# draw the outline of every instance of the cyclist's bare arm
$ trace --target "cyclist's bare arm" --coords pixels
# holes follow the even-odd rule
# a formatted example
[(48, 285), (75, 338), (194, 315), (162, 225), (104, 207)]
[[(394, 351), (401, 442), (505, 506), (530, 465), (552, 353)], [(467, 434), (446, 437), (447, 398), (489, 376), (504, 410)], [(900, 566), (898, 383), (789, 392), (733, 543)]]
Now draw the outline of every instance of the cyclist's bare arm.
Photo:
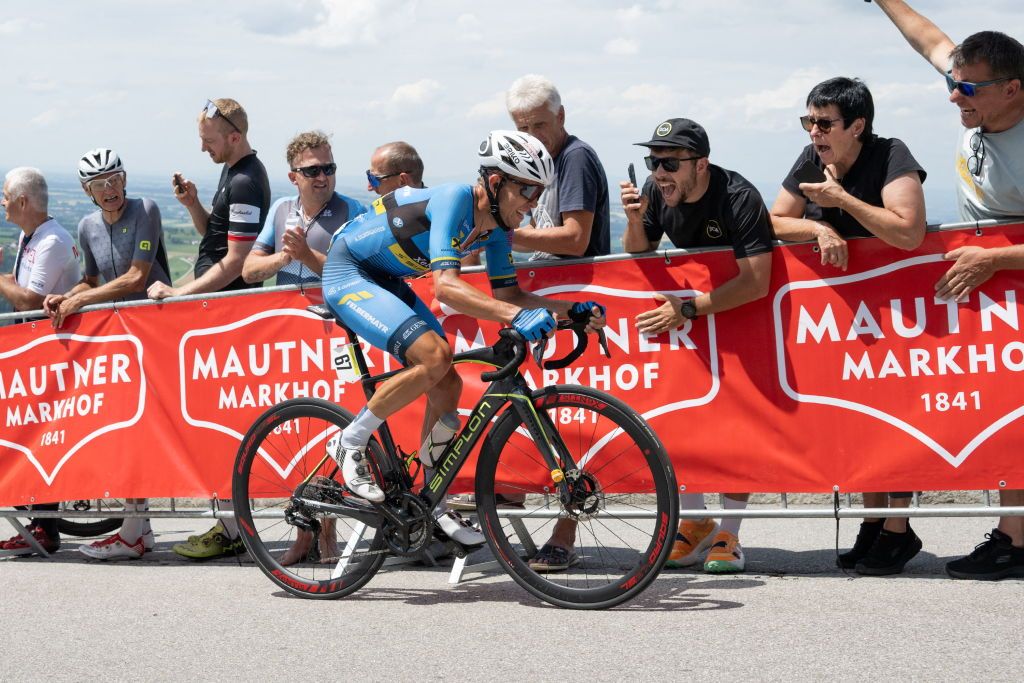
[[(462, 280), (457, 268), (433, 271), (435, 295), (439, 302), (451, 307), (463, 314), (478, 318), (509, 324), (523, 306), (515, 300), (507, 300), (491, 297)], [(545, 304), (538, 304), (530, 307), (541, 307)], [(535, 297), (539, 300), (544, 301), (543, 297)], [(495, 297), (500, 290), (496, 290)]]

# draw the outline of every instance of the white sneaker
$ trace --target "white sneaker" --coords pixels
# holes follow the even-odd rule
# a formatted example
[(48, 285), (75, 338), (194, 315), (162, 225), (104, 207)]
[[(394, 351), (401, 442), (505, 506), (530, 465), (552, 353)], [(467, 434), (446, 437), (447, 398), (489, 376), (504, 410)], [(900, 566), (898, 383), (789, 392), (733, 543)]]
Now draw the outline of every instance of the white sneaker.
[(90, 558), (103, 560), (140, 559), (145, 553), (144, 543), (141, 537), (133, 544), (127, 543), (118, 533), (106, 539), (95, 542), (89, 545), (80, 546), (80, 551)]
[(371, 502), (379, 503), (384, 501), (385, 495), (381, 488), (374, 482), (365, 458), (365, 451), (347, 448), (343, 450), (341, 469), (346, 486), (353, 494)]
[(146, 552), (153, 550), (155, 543), (155, 537), (149, 520), (148, 519), (144, 521), (143, 532), (141, 539), (143, 542), (144, 548)]
[(453, 510), (445, 510), (436, 515), (435, 520), (440, 530), (452, 540), (464, 546), (478, 546), (484, 544), (486, 539), (478, 527), (470, 523)]

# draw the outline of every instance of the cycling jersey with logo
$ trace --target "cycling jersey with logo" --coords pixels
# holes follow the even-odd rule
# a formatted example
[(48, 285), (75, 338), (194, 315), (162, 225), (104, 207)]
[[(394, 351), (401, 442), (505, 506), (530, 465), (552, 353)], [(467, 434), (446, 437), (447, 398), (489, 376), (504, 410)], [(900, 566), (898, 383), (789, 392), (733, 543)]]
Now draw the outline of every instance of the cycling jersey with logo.
[(126, 199), (126, 207), (120, 219), (110, 226), (103, 220), (101, 211), (96, 211), (81, 220), (78, 227), (78, 235), (85, 259), (85, 276), (100, 277), (105, 284), (127, 273), (134, 260), (150, 264), (150, 270), (144, 288), (139, 292), (126, 296), (121, 300), (139, 300), (147, 298), (146, 289), (154, 282), (170, 284), (169, 267), (163, 238), (161, 218), (157, 204), (146, 198)]
[[(253, 151), (230, 167), (224, 166), (213, 202), (206, 230), (201, 242), (194, 270), (196, 279), (201, 277), (207, 270), (226, 256), (228, 240), (255, 241), (265, 222), (271, 194), (265, 167)], [(262, 284), (248, 285), (240, 276), (219, 290), (226, 291), (246, 288)]]
[(368, 342), (393, 354), (404, 363), (406, 351), (420, 335), (432, 329), (444, 339), (444, 333), (435, 316), (402, 279), (408, 276), (461, 267), (460, 258), (483, 245), (492, 289), (517, 285), (508, 233), (499, 229), (474, 237), (474, 204), (473, 185), (447, 184), (425, 189), (402, 188), (375, 200), (369, 212), (358, 217), (339, 230), (332, 239), (323, 274), (324, 300), (347, 326)]
[[(334, 193), (327, 203), (307, 226), (304, 220), (298, 196), (281, 198), (271, 206), (268, 219), (253, 248), (269, 255), (282, 250), (284, 231), (290, 228), (303, 229), (309, 249), (326, 254), (333, 234), (344, 224), (355, 217), (366, 212), (367, 208), (362, 203), (338, 193)], [(276, 285), (320, 283), (320, 276), (299, 262), (292, 260), (277, 273)]]

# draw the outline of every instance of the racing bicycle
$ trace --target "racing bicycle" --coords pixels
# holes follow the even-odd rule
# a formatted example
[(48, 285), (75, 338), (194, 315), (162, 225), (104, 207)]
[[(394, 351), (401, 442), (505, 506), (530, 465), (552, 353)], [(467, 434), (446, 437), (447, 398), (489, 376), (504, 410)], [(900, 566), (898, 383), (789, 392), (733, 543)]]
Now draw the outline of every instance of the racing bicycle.
[[(637, 596), (655, 579), (668, 556), (678, 517), (678, 498), (673, 467), (660, 440), (641, 416), (617, 398), (595, 389), (576, 385), (554, 385), (531, 389), (519, 368), (530, 354), (530, 345), (515, 331), (505, 327), (494, 345), (455, 354), (454, 364), (474, 363), (492, 367), (480, 376), (489, 385), (433, 468), (420, 471), (419, 458), (398, 448), (386, 421), (376, 433), (365, 451), (374, 477), (387, 496), (377, 505), (349, 493), (341, 474), (339, 434), (354, 416), (333, 402), (299, 397), (273, 406), (255, 421), (240, 444), (232, 477), (234, 511), (245, 547), (263, 572), (282, 589), (307, 599), (343, 598), (366, 584), (389, 556), (420, 557), (435, 538), (447, 540), (436, 527), (434, 512), (465, 465), (475, 466), (475, 492), (480, 526), (498, 563), (518, 584), (537, 597), (555, 605), (572, 608), (608, 608)], [(576, 521), (575, 564), (558, 573), (531, 568), (530, 559), (547, 539), (559, 517)], [(371, 375), (356, 335), (323, 306), (311, 306), (308, 310), (343, 327), (348, 343), (334, 365), (356, 372), (368, 399), (376, 386), (402, 370)], [(544, 361), (544, 368), (564, 367), (583, 354), (588, 338), (585, 325), (564, 320), (560, 328), (573, 330), (576, 344), (566, 358)], [(303, 533), (310, 552), (297, 559), (291, 546)], [(544, 343), (534, 346), (533, 356), (542, 363)], [(459, 557), (474, 549), (455, 544)], [(598, 336), (605, 354), (609, 355), (602, 331)]]

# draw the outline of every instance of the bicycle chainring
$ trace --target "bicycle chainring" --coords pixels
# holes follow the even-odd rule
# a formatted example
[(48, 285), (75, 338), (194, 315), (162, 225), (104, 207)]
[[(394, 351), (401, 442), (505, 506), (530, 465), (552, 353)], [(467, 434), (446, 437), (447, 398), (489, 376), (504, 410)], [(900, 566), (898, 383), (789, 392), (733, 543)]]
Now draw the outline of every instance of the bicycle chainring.
[(391, 511), (403, 520), (402, 527), (397, 527), (385, 518), (382, 525), (383, 539), (393, 554), (401, 556), (414, 556), (423, 552), (429, 545), (433, 535), (434, 519), (426, 503), (418, 496), (410, 492), (402, 492), (398, 504), (391, 506)]

